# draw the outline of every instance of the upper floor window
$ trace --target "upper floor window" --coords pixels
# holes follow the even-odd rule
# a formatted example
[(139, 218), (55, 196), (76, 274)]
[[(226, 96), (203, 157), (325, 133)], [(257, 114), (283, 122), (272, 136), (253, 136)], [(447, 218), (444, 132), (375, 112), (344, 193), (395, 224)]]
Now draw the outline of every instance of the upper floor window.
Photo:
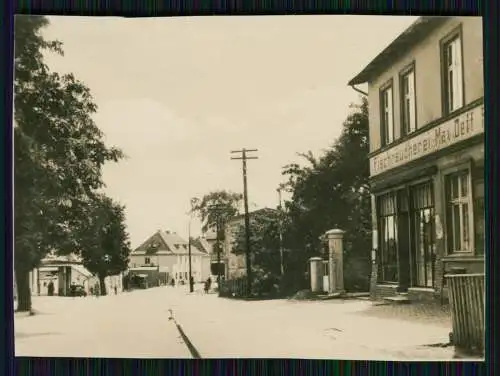
[(401, 110), (402, 130), (402, 134), (406, 135), (411, 133), (416, 130), (416, 107), (415, 103), (416, 99), (415, 90), (415, 75), (413, 66), (408, 69), (402, 73), (401, 78), (401, 86), (400, 90), (401, 94)]
[(382, 146), (388, 145), (394, 141), (394, 133), (393, 110), (393, 94), (392, 85), (388, 85), (380, 91), (381, 115), (381, 126)]
[(462, 54), (462, 46), (460, 32), (454, 34), (443, 43), (442, 48), (443, 74), (445, 113), (450, 113), (462, 107), (464, 102), (463, 97), (463, 77)]
[(472, 238), (471, 230), (473, 226), (472, 218), (473, 216), (471, 204), (470, 175), (469, 170), (464, 170), (460, 172), (446, 176), (447, 213), (446, 218), (447, 225), (448, 253), (461, 252), (472, 252)]
[(149, 265), (150, 263), (150, 257), (145, 257), (145, 265)]

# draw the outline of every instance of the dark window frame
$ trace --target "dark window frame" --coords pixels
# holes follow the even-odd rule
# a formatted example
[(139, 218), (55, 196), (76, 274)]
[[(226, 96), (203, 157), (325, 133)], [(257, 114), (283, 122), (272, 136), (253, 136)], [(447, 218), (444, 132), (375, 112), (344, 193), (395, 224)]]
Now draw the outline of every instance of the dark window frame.
[[(440, 55), (441, 77), (442, 116), (446, 116), (458, 111), (466, 105), (465, 86), (464, 71), (465, 73), (464, 64), (464, 52), (462, 23), (440, 40)], [(460, 60), (461, 68), (462, 104), (463, 105), (453, 111), (449, 107), (448, 78), (447, 65), (447, 59), (446, 54), (447, 50), (447, 46), (458, 38), (461, 50), (461, 62)]]
[[(380, 86), (379, 91), (379, 102), (380, 120), (380, 124), (381, 148), (391, 144), (396, 140), (395, 133), (394, 100), (394, 81), (391, 77), (387, 82)], [(392, 140), (386, 141), (387, 131), (387, 124), (385, 124), (385, 116), (384, 101), (384, 93), (389, 89), (391, 89), (391, 98), (390, 98), (392, 110), (392, 115), (391, 113), (392, 121)]]
[[(399, 272), (399, 263), (398, 222), (397, 191), (393, 190), (380, 194), (376, 196), (377, 213), (377, 222), (378, 242), (377, 253), (378, 272), (377, 283), (386, 284), (398, 284), (400, 279)], [(393, 222), (392, 224), (394, 233), (395, 251), (396, 258), (393, 263), (387, 263), (386, 260), (388, 257), (386, 254), (388, 251), (384, 245), (384, 237), (382, 221), (389, 217), (393, 217)], [(392, 214), (382, 214), (382, 206), (384, 198), (389, 198), (393, 200), (394, 209)], [(395, 276), (394, 280), (386, 279), (385, 270), (388, 266), (395, 269)]]
[[(416, 61), (414, 60), (407, 65), (400, 71), (399, 76), (399, 94), (400, 114), (400, 129), (401, 137), (407, 136), (413, 133), (418, 130), (417, 106), (416, 73)], [(408, 130), (404, 120), (405, 118), (405, 111), (404, 100), (405, 102), (404, 93), (404, 79), (409, 73), (413, 73), (414, 104), (414, 110), (415, 128), (412, 132)]]

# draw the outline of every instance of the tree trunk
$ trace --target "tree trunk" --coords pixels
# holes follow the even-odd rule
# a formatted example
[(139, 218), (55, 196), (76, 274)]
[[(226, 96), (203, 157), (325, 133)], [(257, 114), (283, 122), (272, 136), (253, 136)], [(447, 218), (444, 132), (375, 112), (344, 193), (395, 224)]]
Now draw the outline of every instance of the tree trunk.
[(21, 270), (16, 270), (15, 274), (17, 287), (17, 297), (18, 303), (17, 312), (27, 312), (31, 311), (32, 306), (30, 286), (29, 285), (29, 271)]
[(100, 289), (100, 295), (103, 296), (107, 295), (107, 292), (105, 282), (105, 276), (103, 276), (99, 275)]

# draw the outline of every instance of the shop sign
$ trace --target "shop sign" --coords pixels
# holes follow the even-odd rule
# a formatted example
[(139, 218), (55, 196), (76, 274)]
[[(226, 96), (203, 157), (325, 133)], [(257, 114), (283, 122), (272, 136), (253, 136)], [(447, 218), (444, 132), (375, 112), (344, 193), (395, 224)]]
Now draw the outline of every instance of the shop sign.
[(374, 176), (405, 164), (443, 149), (447, 147), (480, 134), (484, 133), (484, 106), (480, 105), (466, 112), (408, 140), (370, 158), (370, 175)]

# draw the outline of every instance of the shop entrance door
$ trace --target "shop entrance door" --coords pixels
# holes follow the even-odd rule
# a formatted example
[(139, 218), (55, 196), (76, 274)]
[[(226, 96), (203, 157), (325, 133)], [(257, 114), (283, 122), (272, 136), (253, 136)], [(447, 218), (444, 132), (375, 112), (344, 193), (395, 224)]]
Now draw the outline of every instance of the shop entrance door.
[(435, 214), (433, 188), (431, 181), (426, 183), (411, 187), (410, 194), (410, 213), (412, 229), (411, 233), (412, 237), (411, 246), (411, 285), (415, 287), (420, 287), (433, 288), (435, 284), (435, 237), (434, 218)]
[(397, 192), (398, 220), (398, 242), (399, 246), (398, 249), (399, 255), (398, 259), (399, 275), (399, 292), (406, 292), (411, 284), (411, 261), (410, 250), (411, 246), (410, 233), (410, 219), (408, 197), (408, 192), (406, 189), (402, 189)]

